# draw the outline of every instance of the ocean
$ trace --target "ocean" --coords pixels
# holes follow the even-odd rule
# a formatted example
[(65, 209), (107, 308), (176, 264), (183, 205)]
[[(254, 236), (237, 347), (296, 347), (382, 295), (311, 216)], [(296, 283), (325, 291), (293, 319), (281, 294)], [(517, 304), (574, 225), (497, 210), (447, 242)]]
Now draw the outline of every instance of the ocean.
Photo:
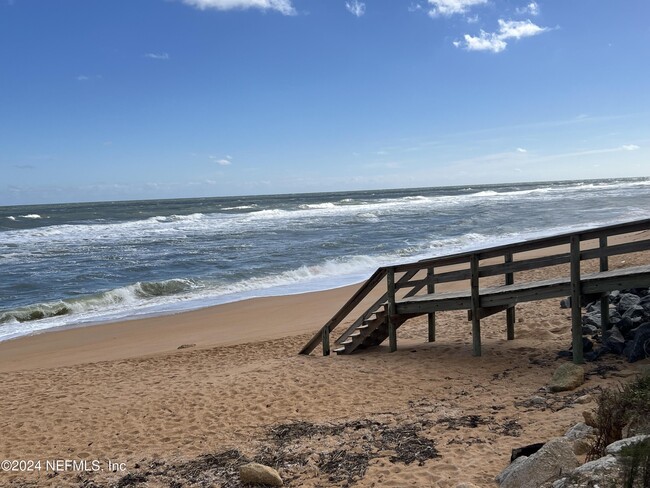
[(283, 295), (338, 287), (365, 280), (377, 267), (618, 222), (647, 218), (650, 212), (650, 178), (576, 181), (330, 193), (18, 206), (0, 206), (0, 341), (59, 327), (79, 326), (183, 311), (260, 296)]

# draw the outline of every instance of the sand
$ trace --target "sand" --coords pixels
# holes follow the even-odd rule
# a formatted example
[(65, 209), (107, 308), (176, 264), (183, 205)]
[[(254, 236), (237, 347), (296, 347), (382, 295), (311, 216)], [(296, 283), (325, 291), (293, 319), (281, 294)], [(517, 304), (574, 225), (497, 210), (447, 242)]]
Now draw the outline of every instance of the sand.
[[(481, 487), (495, 486), (493, 479), (509, 462), (511, 448), (556, 437), (581, 420), (583, 411), (592, 409), (598, 390), (633, 376), (638, 366), (610, 356), (605, 361), (586, 365), (587, 381), (578, 391), (552, 394), (544, 390), (554, 370), (565, 361), (556, 355), (570, 345), (570, 311), (559, 308), (559, 299), (517, 305), (516, 340), (506, 342), (504, 313), (482, 320), (483, 357), (472, 357), (470, 326), (465, 312), (438, 313), (436, 343), (426, 343), (426, 318), (413, 319), (398, 329), (398, 352), (390, 354), (386, 345), (351, 356), (298, 356), (300, 346), (351, 296), (354, 286), (325, 292), (252, 300), (176, 315), (52, 332), (0, 343), (0, 459), (40, 462), (31, 472), (0, 472), (0, 486), (239, 486), (232, 474), (239, 463), (254, 459), (277, 464), (287, 486), (402, 486), (455, 487), (463, 481)], [(612, 258), (612, 267), (649, 263), (649, 252)], [(559, 266), (528, 274), (536, 279), (563, 273)]]

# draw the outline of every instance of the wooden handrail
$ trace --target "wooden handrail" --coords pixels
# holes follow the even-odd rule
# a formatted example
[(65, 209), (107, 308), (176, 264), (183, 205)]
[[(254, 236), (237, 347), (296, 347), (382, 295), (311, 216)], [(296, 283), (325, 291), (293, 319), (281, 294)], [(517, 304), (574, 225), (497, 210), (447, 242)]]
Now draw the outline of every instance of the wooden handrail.
[[(378, 268), (335, 315), (321, 328), (301, 350), (299, 354), (309, 354), (322, 342), (324, 354), (329, 354), (329, 335), (384, 279), (389, 272), (393, 277), (389, 289), (364, 312), (337, 340), (339, 344), (348, 338), (367, 317), (386, 304), (391, 294), (400, 289), (411, 288), (407, 293), (407, 297), (415, 295), (426, 286), (428, 290), (433, 290), (435, 284), (449, 282), (471, 280), (473, 290), (477, 288), (478, 278), (502, 275), (509, 284), (513, 283), (513, 273), (545, 267), (570, 263), (573, 271), (582, 260), (601, 258), (601, 271), (606, 265), (607, 257), (650, 249), (650, 239), (608, 246), (607, 237), (650, 230), (650, 219), (641, 220), (576, 231), (514, 243), (438, 257), (413, 262)], [(517, 260), (512, 260), (514, 254), (560, 246), (567, 246), (571, 244), (571, 252), (567, 252), (566, 247), (557, 254)], [(434, 273), (433, 269), (466, 263), (469, 268), (458, 270)], [(593, 249), (580, 250), (580, 242), (598, 239), (600, 246)], [(480, 266), (480, 260), (502, 257), (503, 263)], [(512, 335), (510, 330), (514, 321), (514, 310), (508, 309), (508, 339)], [(435, 322), (431, 316), (429, 337), (435, 337)], [(410, 280), (422, 271), (426, 271), (426, 277)], [(402, 274), (397, 280), (395, 274)], [(475, 303), (473, 308), (479, 307)]]
[(344, 318), (368, 295), (385, 276), (386, 272), (385, 268), (379, 268), (373, 274), (355, 293), (337, 313), (323, 326), (301, 350), (299, 354), (309, 354), (314, 350), (318, 343), (323, 341), (324, 336), (322, 331), (327, 331), (328, 334), (341, 323)]

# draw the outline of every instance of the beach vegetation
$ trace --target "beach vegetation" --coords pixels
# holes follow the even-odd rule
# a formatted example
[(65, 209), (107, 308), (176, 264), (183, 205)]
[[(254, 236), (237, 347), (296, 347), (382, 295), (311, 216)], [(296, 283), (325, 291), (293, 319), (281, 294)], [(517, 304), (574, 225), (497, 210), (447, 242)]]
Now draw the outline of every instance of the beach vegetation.
[(650, 376), (641, 376), (630, 382), (616, 388), (606, 389), (601, 392), (597, 399), (597, 404), (594, 417), (598, 434), (595, 442), (588, 456), (590, 460), (596, 459), (605, 455), (605, 448), (610, 444), (623, 438), (624, 428), (628, 433), (641, 434), (650, 433)]

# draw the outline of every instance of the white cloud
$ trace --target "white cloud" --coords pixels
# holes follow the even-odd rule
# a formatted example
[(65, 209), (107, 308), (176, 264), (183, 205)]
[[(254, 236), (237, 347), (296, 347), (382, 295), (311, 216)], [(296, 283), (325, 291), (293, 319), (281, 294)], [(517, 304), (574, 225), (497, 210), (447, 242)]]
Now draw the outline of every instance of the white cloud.
[(526, 153), (529, 151), (525, 150), (527, 149), (521, 148), (520, 147), (516, 149), (517, 152), (522, 153)]
[(227, 166), (232, 164), (232, 157), (228, 155), (224, 157), (226, 158), (221, 158), (217, 156), (209, 156), (209, 159), (219, 165), (223, 166)]
[(441, 16), (450, 16), (456, 14), (463, 14), (469, 11), (473, 6), (487, 4), (488, 0), (428, 0), (428, 2), (432, 7), (428, 14), (433, 17)]
[(164, 52), (162, 53), (145, 53), (144, 57), (157, 60), (169, 60), (170, 58), (168, 53)]
[(464, 41), (453, 41), (454, 46), (471, 51), (490, 51), (498, 53), (506, 49), (507, 45), (507, 40), (535, 36), (551, 29), (538, 26), (529, 20), (521, 21), (517, 21), (498, 19), (499, 29), (497, 32), (491, 33), (481, 30), (479, 36), (464, 35)]
[(640, 149), (640, 146), (633, 144), (629, 144), (621, 146), (622, 149), (628, 151), (634, 151)]
[(357, 0), (354, 0), (346, 2), (346, 9), (351, 13), (357, 17), (361, 17), (365, 12), (365, 3), (361, 2)]
[(536, 16), (540, 14), (539, 5), (534, 1), (528, 4), (524, 7), (517, 8), (516, 11), (519, 14), (528, 14)]
[(186, 4), (202, 10), (209, 9), (225, 10), (242, 9), (246, 9), (275, 10), (285, 15), (294, 15), (296, 12), (290, 0), (181, 0)]
[(98, 80), (102, 78), (102, 76), (100, 75), (78, 75), (76, 78), (78, 81), (83, 82), (94, 80)]

